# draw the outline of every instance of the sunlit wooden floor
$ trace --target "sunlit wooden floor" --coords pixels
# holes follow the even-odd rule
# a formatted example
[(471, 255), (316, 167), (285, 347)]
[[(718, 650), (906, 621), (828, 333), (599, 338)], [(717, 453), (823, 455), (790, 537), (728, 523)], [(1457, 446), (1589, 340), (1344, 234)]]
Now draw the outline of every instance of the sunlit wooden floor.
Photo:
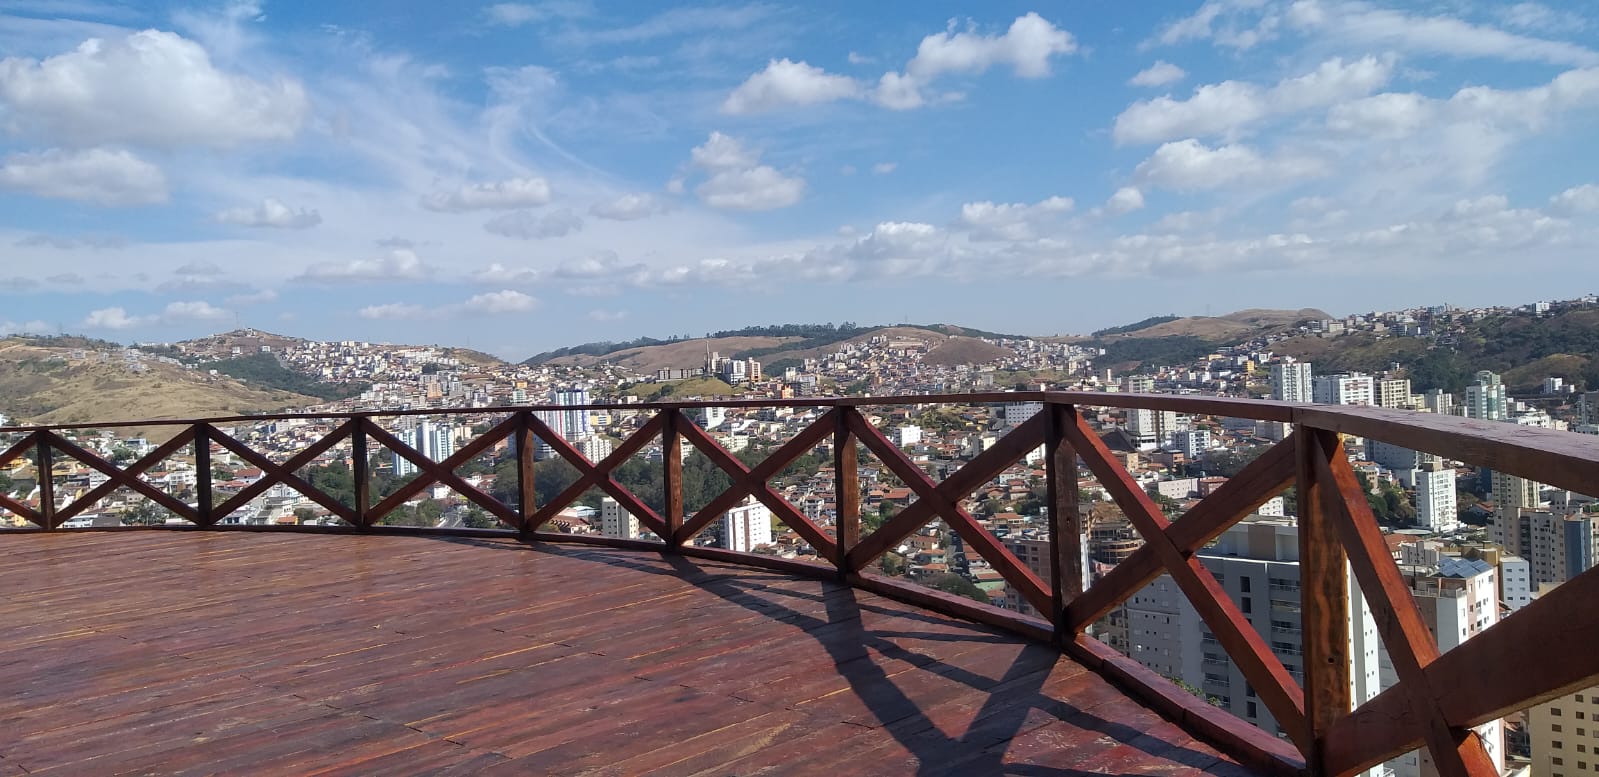
[(835, 584), (732, 565), (647, 553), (495, 540), (206, 532), (59, 533), (0, 536), (0, 774), (325, 774), (482, 773), (575, 775), (704, 774), (1243, 774), (1244, 770), (1056, 651), (984, 628)]

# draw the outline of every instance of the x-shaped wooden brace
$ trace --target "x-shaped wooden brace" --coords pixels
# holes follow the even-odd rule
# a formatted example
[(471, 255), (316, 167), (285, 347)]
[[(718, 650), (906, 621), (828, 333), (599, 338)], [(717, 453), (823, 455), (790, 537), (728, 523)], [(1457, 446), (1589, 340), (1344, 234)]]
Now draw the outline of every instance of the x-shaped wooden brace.
[(1151, 498), (1113, 458), (1111, 452), (1080, 414), (1074, 414), (1062, 430), (1084, 462), (1124, 512), (1175, 582), (1300, 751), (1311, 752), (1311, 736), (1305, 716), (1303, 690), (1191, 548), (1178, 545), (1169, 530), (1172, 526)]
[[(96, 503), (119, 486), (128, 486), (148, 496), (176, 514), (192, 521), (199, 522), (199, 512), (138, 478), (141, 474), (177, 451), (193, 442), (196, 434), (194, 428), (190, 427), (142, 458), (130, 464), (114, 474), (88, 461), (83, 462), (108, 473), (108, 480), (87, 492), (70, 504), (57, 511), (56, 516), (58, 521), (70, 518)], [(66, 451), (75, 458), (80, 458), (77, 453)]]
[(353, 525), (358, 524), (355, 511), (293, 473), (334, 447), (358, 428), (358, 419), (350, 419), (313, 444), (292, 457), (281, 466), (210, 425), (204, 425), (207, 437), (263, 471), (263, 477), (214, 508), (212, 514), (214, 521), (227, 516), (278, 483), (287, 485), (326, 508), (333, 514)]
[[(1406, 694), (1412, 715), (1410, 732), (1419, 733), (1431, 751), (1441, 777), (1492, 776), (1498, 774), (1479, 737), (1470, 728), (1451, 726), (1439, 701), (1434, 676), (1425, 670), (1440, 658), (1440, 651), (1402, 574), (1393, 559), (1355, 473), (1335, 435), (1328, 435), (1331, 447), (1312, 446), (1317, 480), (1328, 487), (1322, 489), (1324, 510), (1333, 521), (1400, 681), (1393, 689)], [(1474, 681), (1463, 676), (1446, 680), (1451, 684)]]
[[(40, 512), (14, 499), (8, 494), (0, 493), (0, 507), (20, 516), (37, 525), (44, 526), (44, 519)], [(0, 454), (0, 467), (5, 466), (38, 444), (41, 432), (32, 432)]]
[(918, 496), (918, 500), (850, 551), (847, 560), (852, 569), (859, 569), (924, 525), (936, 514), (959, 535), (968, 546), (984, 559), (1039, 612), (1050, 613), (1054, 606), (1050, 588), (1000, 541), (978, 524), (957, 502), (978, 486), (990, 480), (1043, 443), (1047, 414), (1040, 413), (1013, 431), (941, 484), (935, 482), (857, 411), (847, 408), (849, 428), (888, 468)]
[(732, 479), (731, 486), (699, 511), (678, 530), (677, 543), (687, 542), (708, 525), (752, 494), (815, 549), (822, 558), (833, 559), (836, 554), (836, 543), (819, 527), (773, 489), (768, 480), (835, 431), (837, 408), (829, 411), (752, 468), (747, 467), (700, 427), (684, 418), (676, 427), (678, 433), (686, 438)]
[(445, 485), (492, 514), (511, 528), (520, 528), (523, 520), (514, 510), (469, 484), (454, 472), (456, 468), (478, 456), (520, 427), (519, 420), (513, 415), (458, 450), (441, 462), (436, 462), (407, 445), (392, 434), (367, 418), (360, 419), (361, 427), (356, 433), (367, 435), (417, 467), (419, 472), (413, 479), (361, 515), (368, 526), (415, 496), (434, 483)]
[[(1169, 525), (1165, 533), (1171, 544), (1183, 555), (1193, 554), (1277, 494), (1292, 485), (1295, 475), (1294, 445), (1290, 439), (1277, 444), (1243, 468), (1240, 472)], [(1165, 569), (1156, 545), (1145, 544), (1111, 570), (1080, 596), (1067, 604), (1065, 622), (1069, 630), (1077, 632), (1098, 621), (1127, 599), (1155, 580)]]
[[(652, 509), (614, 480), (610, 473), (649, 443), (661, 433), (665, 423), (665, 413), (658, 413), (597, 464), (592, 462), (566, 440), (552, 430), (540, 419), (529, 412), (525, 417), (526, 422), (536, 435), (580, 471), (581, 476), (553, 500), (539, 509), (524, 528), (528, 532), (535, 531), (590, 488), (597, 486), (613, 497), (620, 506), (664, 540), (670, 539), (664, 520)], [(533, 483), (525, 483), (522, 488), (532, 489)]]
[(191, 442), (196, 431), (191, 427), (124, 470), (120, 469), (91, 452), (51, 432), (44, 432), (41, 437), (42, 442), (74, 459), (107, 475), (109, 479), (55, 514), (57, 523), (92, 505), (107, 493), (119, 486), (125, 486), (141, 494), (186, 520), (198, 523), (199, 515), (195, 509), (140, 478), (142, 472)]

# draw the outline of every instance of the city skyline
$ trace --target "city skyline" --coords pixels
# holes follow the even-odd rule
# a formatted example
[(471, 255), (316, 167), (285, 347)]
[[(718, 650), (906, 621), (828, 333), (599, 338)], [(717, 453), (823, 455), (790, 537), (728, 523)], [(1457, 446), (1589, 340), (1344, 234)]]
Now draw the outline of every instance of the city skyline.
[(1599, 173), (1583, 161), (1599, 95), (1595, 26), (1578, 3), (1464, 8), (1452, 16), (1408, 5), (1304, 0), (1137, 8), (925, 5), (891, 8), (728, 5), (714, 9), (578, 2), (502, 3), (455, 9), (418, 6), (377, 18), (364, 8), (242, 4), (142, 11), (96, 2), (12, 4), (0, 13), (0, 195), (8, 304), (0, 331), (67, 330), (121, 341), (182, 339), (242, 325), (314, 338), (464, 344), (510, 358), (580, 342), (793, 321), (941, 321), (1027, 334), (1079, 333), (1152, 315), (1316, 306), (1336, 315), (1430, 303), (1480, 304), (1561, 296), (1592, 256)]

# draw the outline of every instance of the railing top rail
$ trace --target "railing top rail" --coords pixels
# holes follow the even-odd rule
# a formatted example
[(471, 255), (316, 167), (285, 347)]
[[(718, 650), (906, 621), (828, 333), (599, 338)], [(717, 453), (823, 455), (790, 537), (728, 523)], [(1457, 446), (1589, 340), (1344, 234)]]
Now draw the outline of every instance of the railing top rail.
[(274, 421), (454, 415), (488, 415), (535, 411), (603, 410), (648, 412), (708, 408), (818, 408), (934, 404), (974, 405), (1031, 402), (1060, 405), (1167, 410), (1291, 423), (1371, 438), (1427, 452), (1444, 453), (1454, 459), (1534, 479), (1551, 486), (1582, 491), (1599, 481), (1599, 436), (1574, 434), (1513, 424), (1374, 407), (1312, 404), (1200, 395), (1065, 391), (1013, 391), (952, 394), (901, 395), (877, 397), (812, 397), (781, 399), (721, 399), (636, 403), (591, 403), (571, 405), (522, 405), (475, 408), (430, 408), (336, 412), (302, 412), (178, 419), (148, 419), (0, 427), (0, 434), (112, 428), (123, 429), (208, 424), (229, 424)]

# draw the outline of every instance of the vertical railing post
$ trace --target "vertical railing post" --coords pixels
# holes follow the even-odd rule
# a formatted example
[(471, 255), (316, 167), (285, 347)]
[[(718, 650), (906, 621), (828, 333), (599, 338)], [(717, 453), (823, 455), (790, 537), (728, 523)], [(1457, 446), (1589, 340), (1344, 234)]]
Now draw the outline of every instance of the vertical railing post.
[(1334, 523), (1337, 517), (1327, 513), (1324, 491), (1337, 487), (1317, 478), (1317, 458), (1343, 454), (1338, 434), (1297, 424), (1293, 433), (1297, 458), (1296, 493), (1297, 502), (1305, 709), (1307, 726), (1313, 743), (1312, 751), (1304, 754), (1310, 775), (1324, 774), (1323, 741), (1332, 724), (1351, 711), (1350, 598), (1346, 555)]
[(521, 519), (520, 534), (523, 540), (529, 539), (534, 528), (533, 519), (537, 509), (535, 474), (534, 470), (536, 437), (529, 421), (531, 411), (523, 410), (518, 412), (518, 427), (516, 433), (517, 477), (517, 512)]
[(370, 472), (368, 448), (368, 426), (371, 422), (366, 416), (356, 417), (356, 423), (352, 430), (352, 475), (354, 486), (354, 514), (358, 529), (368, 529), (371, 523), (368, 514), (370, 503)]
[(1050, 419), (1046, 430), (1045, 461), (1047, 490), (1046, 503), (1052, 573), (1050, 577), (1052, 609), (1050, 616), (1057, 644), (1063, 645), (1076, 639), (1076, 633), (1069, 633), (1065, 623), (1065, 607), (1083, 592), (1085, 571), (1084, 564), (1083, 532), (1084, 528), (1080, 509), (1076, 459), (1076, 452), (1064, 434), (1064, 426), (1076, 423), (1076, 406), (1050, 403), (1044, 407)]
[(36, 468), (40, 493), (40, 505), (39, 512), (41, 521), (45, 529), (51, 530), (57, 529), (55, 515), (56, 509), (54, 492), (52, 452), (49, 443), (49, 433), (39, 434), (36, 452)]
[(217, 517), (213, 515), (213, 478), (211, 460), (211, 443), (207, 423), (194, 424), (194, 437), (193, 441), (196, 472), (196, 508), (200, 527), (211, 527), (216, 523)]
[(661, 436), (662, 445), (664, 517), (667, 546), (673, 549), (680, 548), (685, 538), (681, 536), (684, 520), (681, 434), (680, 429), (684, 419), (680, 410), (676, 408), (666, 408), (660, 412), (664, 414)]
[(848, 560), (848, 553), (860, 540), (860, 516), (861, 494), (859, 484), (858, 453), (855, 439), (849, 428), (847, 414), (853, 410), (847, 407), (838, 407), (835, 418), (834, 445), (836, 554), (834, 561), (841, 579), (854, 571)]

